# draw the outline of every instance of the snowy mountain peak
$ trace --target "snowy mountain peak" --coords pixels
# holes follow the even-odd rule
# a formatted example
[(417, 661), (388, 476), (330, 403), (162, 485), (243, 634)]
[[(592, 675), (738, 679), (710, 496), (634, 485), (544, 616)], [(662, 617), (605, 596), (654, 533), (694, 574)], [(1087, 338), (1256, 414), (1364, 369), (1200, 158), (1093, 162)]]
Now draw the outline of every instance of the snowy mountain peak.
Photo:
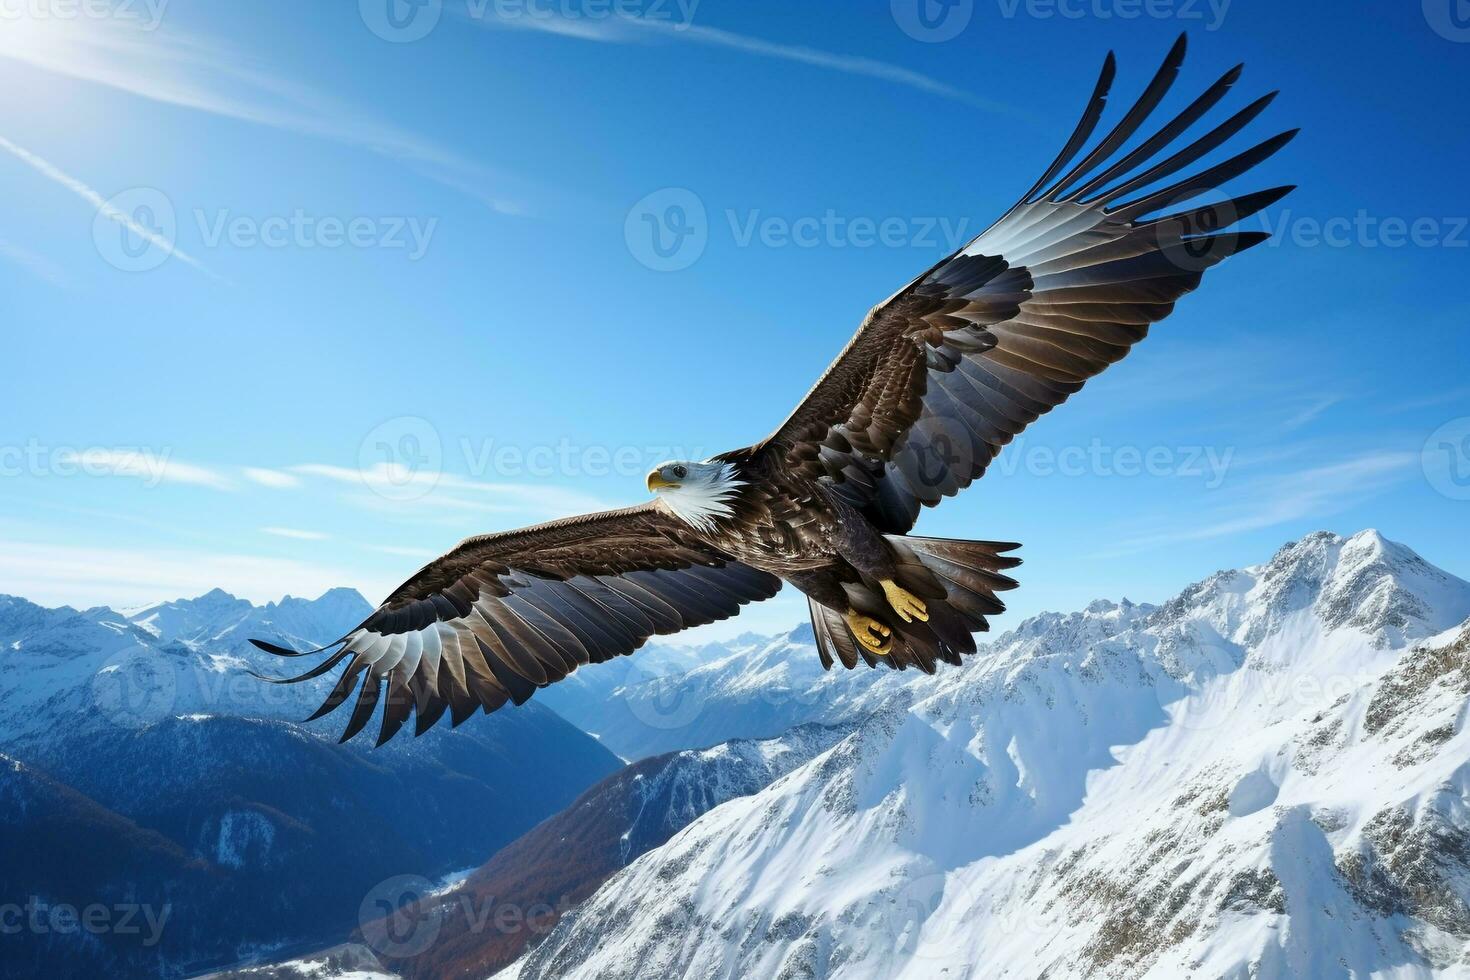
[(1311, 609), (1328, 630), (1349, 627), (1371, 636), (1382, 647), (1434, 635), (1470, 616), (1470, 585), (1432, 566), (1409, 548), (1369, 528), (1346, 539), (1330, 532), (1316, 532), (1283, 547), (1259, 572), (1252, 599), (1262, 608), (1253, 639), (1299, 610)]
[(1156, 608), (1149, 604), (1136, 604), (1124, 599), (1122, 603), (1100, 598), (1090, 603), (1081, 611), (1069, 613), (1043, 612), (1025, 620), (1012, 630), (1003, 633), (992, 643), (986, 645), (987, 651), (994, 648), (1026, 648), (1029, 653), (1039, 653), (1098, 642), (1125, 630), (1146, 619)]
[(316, 599), (312, 601), (318, 604), (341, 602), (362, 603), (367, 601), (358, 590), (348, 587), (335, 587), (329, 589)]
[(23, 598), (9, 595), (0, 595), (0, 641), (12, 642), (14, 638), (38, 627), (47, 620), (54, 620), (76, 612), (68, 607), (52, 610), (45, 609)]
[(369, 615), (372, 608), (357, 590), (346, 588), (330, 589), (315, 600), (288, 596), (260, 607), (217, 588), (195, 598), (175, 600), (125, 612), (125, 620), (159, 641), (176, 641), (192, 648), (208, 643), (231, 643), (241, 646), (251, 636), (289, 642), (319, 644), (334, 639)]

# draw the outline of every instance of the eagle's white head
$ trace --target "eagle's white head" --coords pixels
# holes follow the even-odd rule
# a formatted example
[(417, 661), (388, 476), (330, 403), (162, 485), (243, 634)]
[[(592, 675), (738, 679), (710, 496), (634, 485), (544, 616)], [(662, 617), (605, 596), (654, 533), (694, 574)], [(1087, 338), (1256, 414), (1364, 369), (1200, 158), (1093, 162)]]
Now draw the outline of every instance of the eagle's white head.
[(701, 532), (710, 533), (716, 531), (716, 519), (734, 515), (733, 502), (744, 482), (739, 480), (734, 464), (715, 460), (702, 462), (672, 461), (661, 464), (648, 474), (647, 486), (674, 515)]

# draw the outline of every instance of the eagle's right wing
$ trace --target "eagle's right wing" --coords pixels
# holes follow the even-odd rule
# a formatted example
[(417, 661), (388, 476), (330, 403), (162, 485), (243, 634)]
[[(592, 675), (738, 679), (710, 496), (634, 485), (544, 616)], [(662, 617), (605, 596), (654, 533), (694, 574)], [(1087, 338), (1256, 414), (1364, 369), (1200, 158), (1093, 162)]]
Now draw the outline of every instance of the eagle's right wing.
[(978, 479), (998, 452), (1028, 425), (1081, 389), (1086, 381), (1120, 359), (1187, 293), (1197, 287), (1206, 268), (1269, 237), (1263, 232), (1229, 230), (1236, 223), (1274, 202), (1292, 188), (1281, 187), (1202, 206), (1182, 205), (1248, 171), (1290, 141), (1296, 131), (1284, 132), (1171, 184), (1163, 183), (1232, 139), (1270, 103), (1275, 93), (1259, 98), (1203, 134), (1155, 162), (1227, 95), (1242, 71), (1238, 65), (1131, 151), (1120, 152), (1163, 100), (1184, 61), (1185, 39), (1181, 37), (1137, 103), (1074, 167), (1062, 172), (1092, 138), (1116, 71), (1111, 53), (1079, 124), (1060, 154), (1022, 199), (987, 231), (874, 309), (848, 345), (800, 405), (757, 450), (806, 477), (829, 479), (885, 533), (907, 533), (923, 505), (932, 506)]

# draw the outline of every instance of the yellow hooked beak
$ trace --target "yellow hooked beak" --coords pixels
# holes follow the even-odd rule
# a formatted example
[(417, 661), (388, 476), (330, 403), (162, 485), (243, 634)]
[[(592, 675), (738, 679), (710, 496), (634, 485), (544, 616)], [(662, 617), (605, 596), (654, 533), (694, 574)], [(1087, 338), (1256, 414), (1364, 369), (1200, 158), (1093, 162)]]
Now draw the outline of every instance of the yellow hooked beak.
[(677, 487), (677, 483), (666, 480), (657, 469), (649, 473), (647, 477), (647, 487), (649, 491), (655, 492), (659, 489)]

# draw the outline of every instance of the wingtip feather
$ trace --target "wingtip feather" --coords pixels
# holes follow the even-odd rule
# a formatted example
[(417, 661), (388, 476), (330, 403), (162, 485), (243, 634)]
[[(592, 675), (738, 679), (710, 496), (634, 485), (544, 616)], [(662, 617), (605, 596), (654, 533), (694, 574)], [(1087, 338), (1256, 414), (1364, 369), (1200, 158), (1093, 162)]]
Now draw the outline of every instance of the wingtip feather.
[(308, 651), (297, 651), (259, 639), (250, 638), (249, 642), (260, 650), (277, 656), (288, 657), (298, 657), (307, 655)]

